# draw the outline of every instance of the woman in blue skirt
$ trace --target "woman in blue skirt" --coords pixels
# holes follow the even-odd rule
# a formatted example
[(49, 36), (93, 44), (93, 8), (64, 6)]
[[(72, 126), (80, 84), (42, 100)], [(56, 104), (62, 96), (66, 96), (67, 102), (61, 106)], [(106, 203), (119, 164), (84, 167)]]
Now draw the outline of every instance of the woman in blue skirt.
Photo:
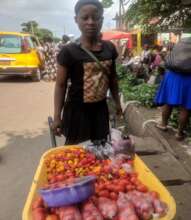
[(176, 139), (180, 140), (184, 139), (185, 133), (184, 135), (184, 130), (188, 123), (189, 119), (189, 113), (191, 109), (191, 73), (189, 74), (185, 74), (178, 72), (177, 72), (170, 70), (166, 70), (163, 81), (162, 81), (156, 96), (155, 99), (156, 104), (161, 105), (163, 105), (162, 110), (162, 120), (161, 124), (157, 124), (157, 127), (166, 132), (167, 128), (168, 121), (172, 112), (173, 107), (178, 106), (180, 107), (179, 122), (178, 131), (176, 135)]

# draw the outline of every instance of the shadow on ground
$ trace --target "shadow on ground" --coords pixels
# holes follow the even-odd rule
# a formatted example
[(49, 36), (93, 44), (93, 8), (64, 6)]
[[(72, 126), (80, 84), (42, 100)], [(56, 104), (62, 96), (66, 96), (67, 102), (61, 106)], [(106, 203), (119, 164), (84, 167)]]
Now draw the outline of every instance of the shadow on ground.
[(0, 196), (1, 194), (0, 205), (1, 209), (0, 214), (0, 220), (21, 220), (21, 215), (24, 204), (36, 169), (40, 158), (43, 153), (50, 148), (50, 140), (48, 128), (47, 129), (41, 130), (39, 134), (35, 133), (31, 133), (27, 131), (21, 135), (10, 132), (4, 133), (8, 138), (7, 144), (0, 150)]
[(11, 76), (0, 76), (0, 83), (34, 83), (31, 78), (32, 77), (28, 77), (20, 76), (13, 75)]

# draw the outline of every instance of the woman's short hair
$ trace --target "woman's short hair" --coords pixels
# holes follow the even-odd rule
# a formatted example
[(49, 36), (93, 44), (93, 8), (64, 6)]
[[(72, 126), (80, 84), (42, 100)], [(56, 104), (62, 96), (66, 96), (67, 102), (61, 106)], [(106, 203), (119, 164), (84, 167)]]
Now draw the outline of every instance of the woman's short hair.
[(85, 5), (90, 4), (95, 5), (97, 7), (101, 14), (103, 14), (103, 6), (100, 1), (96, 0), (78, 0), (75, 6), (74, 11), (75, 9), (75, 14), (77, 15), (81, 8), (82, 7)]

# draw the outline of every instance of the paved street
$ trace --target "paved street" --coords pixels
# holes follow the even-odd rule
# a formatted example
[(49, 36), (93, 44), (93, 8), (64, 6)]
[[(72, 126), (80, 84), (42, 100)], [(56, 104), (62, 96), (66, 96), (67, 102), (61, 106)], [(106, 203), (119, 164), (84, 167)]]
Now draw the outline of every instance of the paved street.
[(52, 115), (53, 105), (53, 96), (54, 82), (32, 82), (28, 79), (13, 77), (1, 77), (0, 80), (0, 156), (0, 205), (1, 209), (0, 214), (0, 220), (21, 220), (21, 215), (24, 203), (36, 169), (41, 154), (49, 148), (50, 142), (47, 120), (47, 115)]
[[(41, 155), (50, 148), (50, 140), (47, 121), (47, 117), (53, 113), (53, 98), (54, 82), (32, 82), (28, 79), (13, 77), (0, 77), (0, 141), (0, 208), (0, 220), (21, 220), (22, 210), (36, 169)], [(156, 150), (160, 155), (145, 155), (141, 157), (145, 162), (157, 176), (161, 180), (167, 180), (182, 179), (189, 183), (185, 184), (169, 186), (168, 189), (172, 194), (176, 201), (177, 207), (177, 213), (176, 220), (188, 220), (190, 217), (190, 195), (191, 190), (190, 185), (190, 157), (184, 153), (185, 149), (174, 140), (174, 134), (167, 137), (162, 137), (159, 132), (156, 137), (149, 132), (155, 128), (148, 126), (145, 132), (149, 137), (138, 140), (136, 148), (139, 152), (143, 151)], [(129, 108), (128, 113), (130, 120), (128, 118), (128, 128), (131, 133), (142, 137), (143, 131), (142, 121), (145, 116), (145, 119), (152, 117), (150, 110), (147, 114), (144, 111), (140, 113), (141, 117), (140, 119), (138, 109), (133, 111)], [(173, 156), (173, 152), (179, 154), (179, 161)], [(169, 147), (167, 147), (165, 139), (169, 141)], [(160, 137), (158, 140), (158, 134)], [(140, 147), (138, 144), (140, 141)]]

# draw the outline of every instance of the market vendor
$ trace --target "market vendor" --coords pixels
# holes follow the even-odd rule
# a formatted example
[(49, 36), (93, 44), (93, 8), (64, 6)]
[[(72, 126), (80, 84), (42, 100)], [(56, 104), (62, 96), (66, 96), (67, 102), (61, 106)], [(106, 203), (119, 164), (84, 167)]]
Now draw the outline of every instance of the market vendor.
[[(115, 103), (117, 115), (122, 113), (118, 92), (118, 86), (115, 65), (115, 60), (118, 54), (117, 53), (114, 45), (110, 42), (104, 41), (100, 38), (101, 34), (100, 32), (103, 21), (103, 5), (97, 0), (79, 0), (75, 6), (75, 20), (81, 32), (81, 36), (76, 42), (65, 45), (57, 57), (58, 67), (55, 90), (54, 105), (54, 118), (53, 129), (56, 135), (60, 135), (63, 134), (66, 138), (66, 144), (76, 144), (88, 140), (94, 141), (97, 140), (106, 140), (109, 133), (109, 115), (106, 100), (106, 95), (109, 88)], [(71, 80), (71, 84), (66, 97), (66, 87), (68, 78)]]

